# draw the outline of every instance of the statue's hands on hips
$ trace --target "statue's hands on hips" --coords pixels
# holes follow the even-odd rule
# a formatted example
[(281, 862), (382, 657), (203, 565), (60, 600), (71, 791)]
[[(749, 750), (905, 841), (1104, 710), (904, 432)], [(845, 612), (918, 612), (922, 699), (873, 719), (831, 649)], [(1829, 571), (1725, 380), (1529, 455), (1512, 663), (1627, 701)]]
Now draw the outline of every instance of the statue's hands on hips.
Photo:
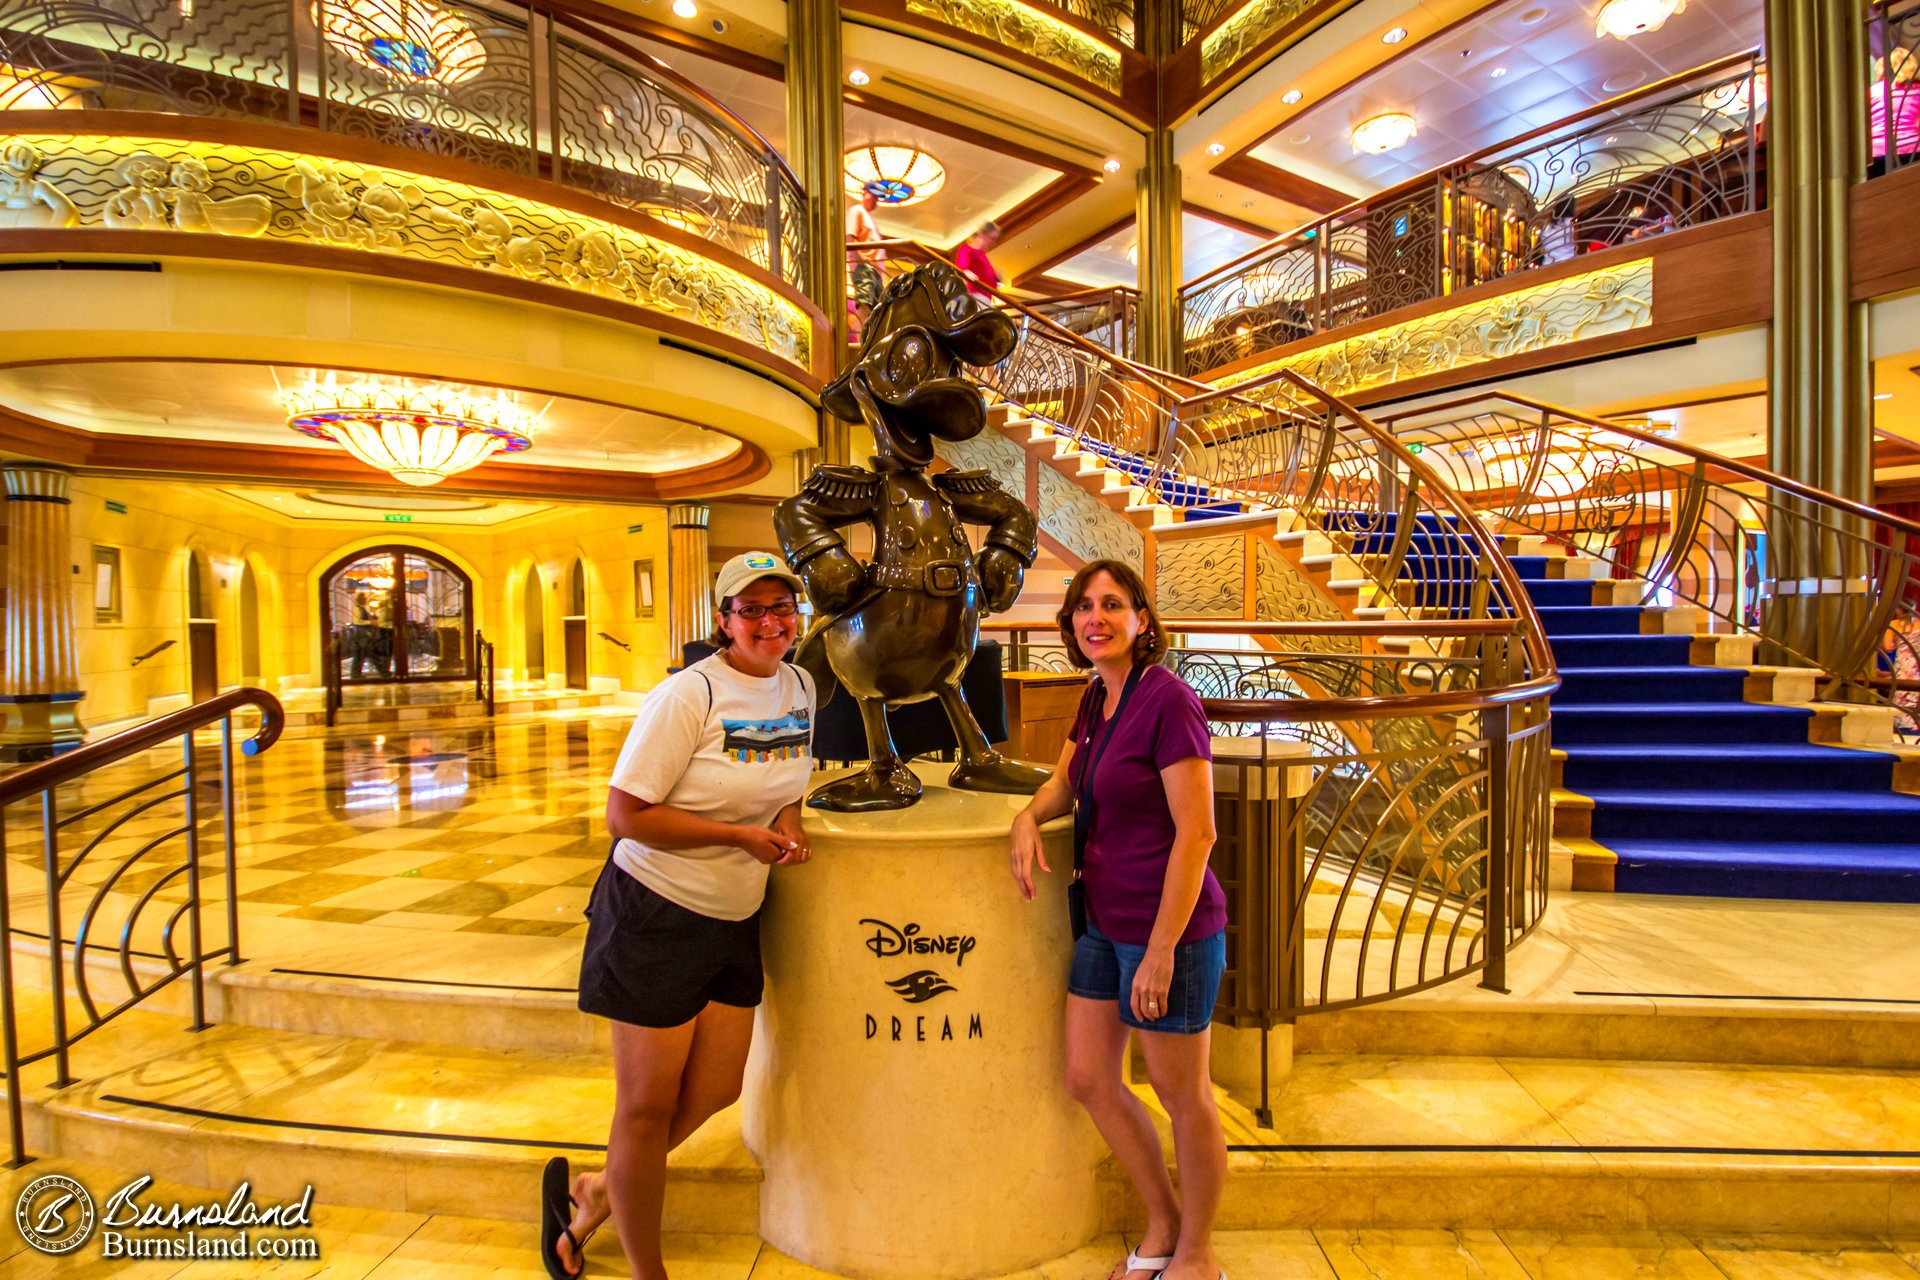
[(809, 559), (799, 571), (807, 587), (808, 597), (817, 615), (837, 613), (852, 604), (865, 580), (865, 566), (845, 547), (833, 547)]
[(1003, 612), (1012, 606), (1020, 591), (1025, 567), (1020, 559), (1007, 549), (996, 545), (987, 545), (976, 556), (976, 569), (984, 589), (987, 611), (994, 613)]

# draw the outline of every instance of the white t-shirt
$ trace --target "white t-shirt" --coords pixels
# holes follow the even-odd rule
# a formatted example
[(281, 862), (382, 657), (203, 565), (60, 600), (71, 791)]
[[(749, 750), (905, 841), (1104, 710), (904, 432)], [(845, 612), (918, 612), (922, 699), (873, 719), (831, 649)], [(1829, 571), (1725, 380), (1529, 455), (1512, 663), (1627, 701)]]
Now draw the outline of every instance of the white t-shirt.
[[(667, 805), (718, 822), (769, 826), (781, 809), (802, 797), (810, 774), (814, 689), (809, 675), (784, 662), (774, 677), (746, 676), (717, 653), (667, 678), (648, 694), (630, 730), (611, 777), (611, 785), (645, 802)], [(621, 868), (673, 903), (712, 918), (742, 921), (761, 907), (770, 868), (738, 848), (723, 845), (664, 851), (624, 837), (617, 844), (613, 856)]]

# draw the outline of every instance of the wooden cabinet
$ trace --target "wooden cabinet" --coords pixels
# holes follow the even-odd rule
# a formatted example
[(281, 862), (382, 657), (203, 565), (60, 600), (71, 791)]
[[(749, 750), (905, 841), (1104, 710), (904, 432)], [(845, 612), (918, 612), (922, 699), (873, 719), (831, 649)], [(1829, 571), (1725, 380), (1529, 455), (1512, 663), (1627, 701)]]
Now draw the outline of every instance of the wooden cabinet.
[(1087, 674), (1015, 671), (1003, 673), (1008, 739), (1003, 752), (1010, 757), (1051, 765), (1058, 760), (1088, 681)]

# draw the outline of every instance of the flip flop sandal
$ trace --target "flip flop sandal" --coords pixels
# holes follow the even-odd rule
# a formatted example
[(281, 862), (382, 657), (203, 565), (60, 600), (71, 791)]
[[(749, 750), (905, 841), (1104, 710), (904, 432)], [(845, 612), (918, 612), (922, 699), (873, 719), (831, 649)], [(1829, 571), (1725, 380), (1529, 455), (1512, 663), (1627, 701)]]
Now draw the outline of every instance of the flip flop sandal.
[(1173, 1259), (1171, 1255), (1163, 1257), (1152, 1257), (1142, 1256), (1136, 1252), (1130, 1252), (1126, 1260), (1126, 1268), (1121, 1275), (1126, 1276), (1135, 1271), (1150, 1271), (1156, 1276), (1171, 1266)]
[[(543, 1170), (541, 1192), (542, 1214), (541, 1253), (546, 1272), (554, 1280), (578, 1280), (585, 1272), (584, 1246), (594, 1233), (588, 1232), (585, 1239), (576, 1239), (571, 1230), (572, 1210), (578, 1207), (570, 1192), (570, 1169), (566, 1157), (551, 1158)], [(569, 1272), (556, 1251), (561, 1237), (566, 1238), (572, 1247), (573, 1256), (580, 1263), (580, 1270)]]

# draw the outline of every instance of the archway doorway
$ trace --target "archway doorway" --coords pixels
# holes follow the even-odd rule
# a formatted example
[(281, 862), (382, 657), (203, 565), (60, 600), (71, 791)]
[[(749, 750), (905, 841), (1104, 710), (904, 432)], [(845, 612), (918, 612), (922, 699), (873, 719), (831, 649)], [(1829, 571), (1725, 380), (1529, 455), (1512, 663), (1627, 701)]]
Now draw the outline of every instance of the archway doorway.
[(257, 682), (261, 676), (259, 601), (257, 577), (251, 563), (243, 563), (240, 588), (240, 620), (241, 676), (243, 682)]
[(214, 697), (219, 693), (217, 623), (213, 617), (212, 591), (206, 559), (197, 551), (190, 550), (186, 568), (186, 604), (190, 701), (197, 703)]
[(583, 561), (575, 559), (569, 581), (568, 610), (563, 619), (563, 631), (565, 647), (565, 681), (568, 688), (589, 688), (587, 643), (588, 633), (586, 576)]
[(341, 682), (351, 684), (464, 679), (472, 675), (473, 598), (470, 578), (444, 558), (418, 547), (398, 545), (361, 550), (331, 564), (322, 574), (320, 594), (322, 628), (337, 643)]
[(537, 566), (530, 566), (527, 571), (523, 593), (523, 618), (526, 679), (531, 682), (543, 682), (546, 676), (545, 623), (543, 586)]

